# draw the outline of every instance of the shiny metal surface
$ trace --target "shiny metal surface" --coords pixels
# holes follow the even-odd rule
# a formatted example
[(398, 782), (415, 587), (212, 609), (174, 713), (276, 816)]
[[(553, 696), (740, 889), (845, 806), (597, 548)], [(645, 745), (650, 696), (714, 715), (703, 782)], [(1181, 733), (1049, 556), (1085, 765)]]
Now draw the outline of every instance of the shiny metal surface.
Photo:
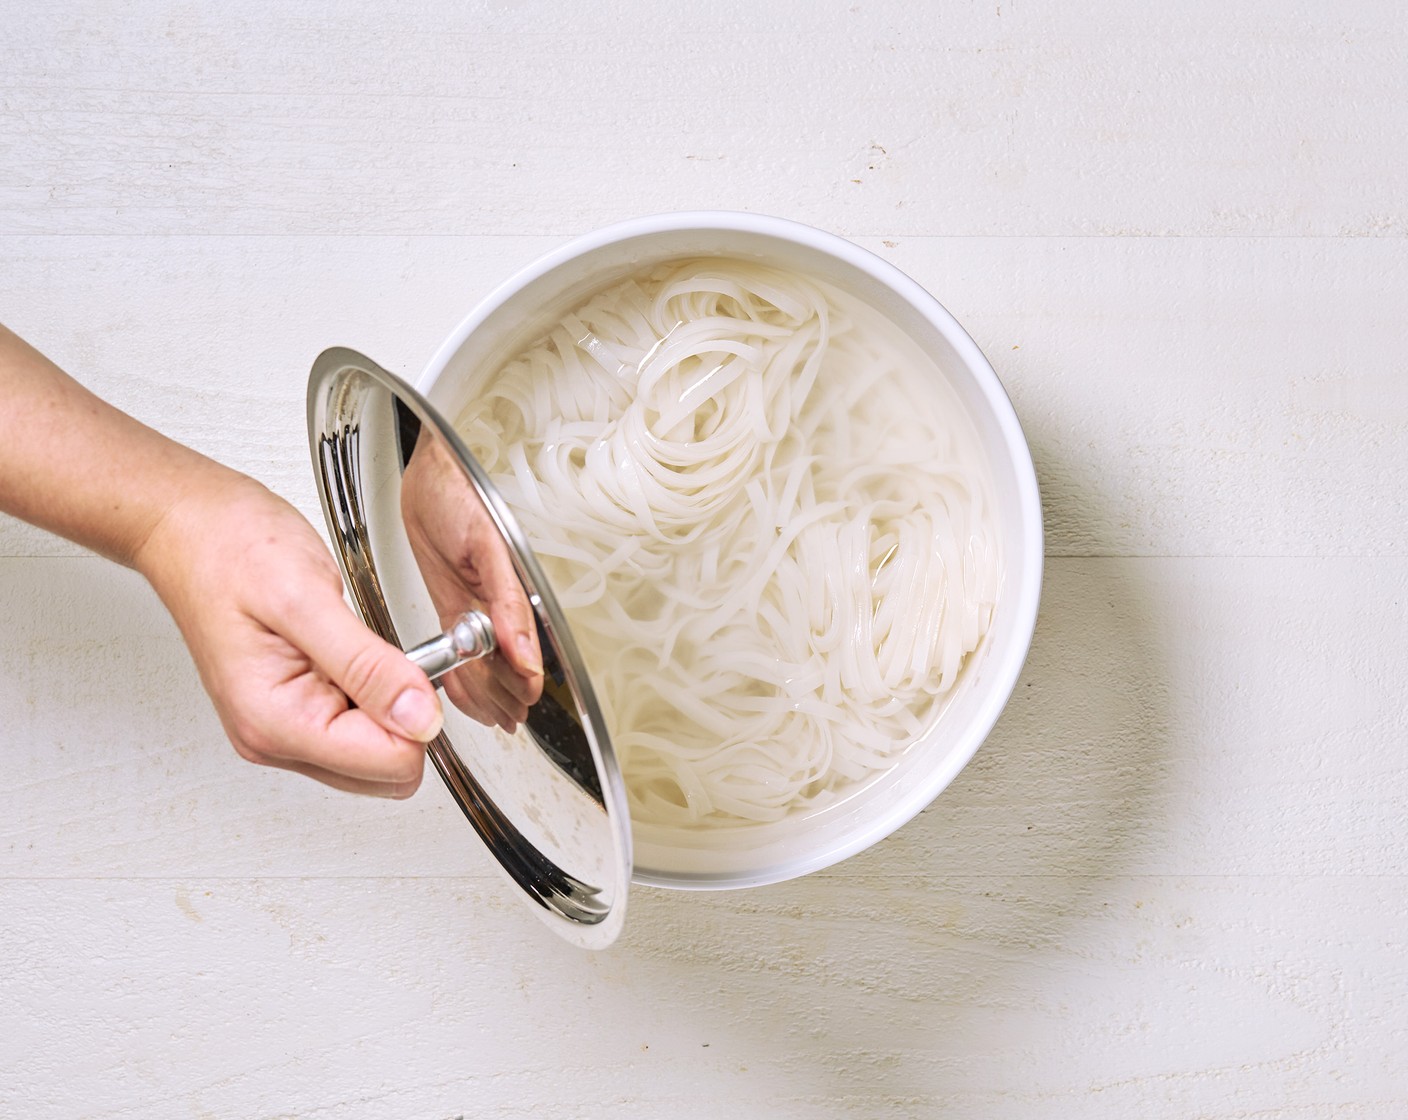
[(495, 651), (497, 644), (490, 619), (480, 611), (470, 610), (461, 615), (440, 635), (406, 651), (406, 656), (420, 667), (431, 680), (435, 680), (465, 663), (489, 655)]
[[(443, 684), (474, 667), (456, 669), (472, 656), (487, 661), (496, 655), (492, 625), (468, 589), (451, 614), (436, 602), (403, 518), (428, 502), (424, 490), (403, 494), (412, 447), (429, 438), (459, 466), (452, 483), (463, 490), (449, 495), (438, 475), (431, 501), (450, 511), (474, 510), (473, 524), (493, 525), (478, 542), (505, 551), (535, 613), (545, 672), (543, 692), (514, 736), (483, 725), (447, 701), (445, 729), (426, 750), (460, 809), (511, 880), (558, 933), (582, 947), (603, 948), (619, 935), (632, 868), (630, 827), (621, 779), (591, 684), (559, 607), (516, 520), (449, 424), (411, 387), (353, 350), (326, 350), (313, 365), (307, 394), (310, 449), (327, 524), (353, 603), (369, 627), (403, 649), (403, 635), (440, 634), (407, 654)], [(443, 577), (435, 593), (444, 600)]]

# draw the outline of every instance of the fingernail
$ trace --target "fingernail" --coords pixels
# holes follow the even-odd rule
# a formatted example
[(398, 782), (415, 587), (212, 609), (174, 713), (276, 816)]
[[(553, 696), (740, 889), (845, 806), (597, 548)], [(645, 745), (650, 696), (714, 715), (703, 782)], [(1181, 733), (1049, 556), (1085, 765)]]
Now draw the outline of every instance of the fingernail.
[(519, 633), (516, 642), (522, 667), (533, 674), (542, 675), (544, 670), (541, 660), (536, 651), (532, 638), (526, 633)]
[(443, 715), (439, 705), (422, 691), (412, 688), (402, 692), (393, 703), (390, 714), (392, 720), (401, 730), (405, 736), (420, 742), (428, 742), (438, 734), (443, 725)]

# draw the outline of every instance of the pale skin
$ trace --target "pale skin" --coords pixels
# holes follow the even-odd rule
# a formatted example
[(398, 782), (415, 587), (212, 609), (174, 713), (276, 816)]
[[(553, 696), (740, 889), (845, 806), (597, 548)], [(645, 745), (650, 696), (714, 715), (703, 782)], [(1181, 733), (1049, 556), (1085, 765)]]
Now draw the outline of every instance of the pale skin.
[[(0, 325), (0, 509), (137, 570), (150, 582), (179, 627), (234, 750), (251, 762), (304, 774), (339, 790), (400, 799), (414, 794), (423, 776), (426, 743), (439, 732), (444, 718), (434, 686), (402, 653), (364, 627), (345, 602), (338, 566), (313, 528), (293, 507), (254, 480), (158, 433), (97, 397), (13, 333)], [(500, 635), (501, 652), (472, 679), (460, 670), (449, 694), (474, 717), (512, 730), (541, 692), (542, 668), (530, 611), (512, 574), (456, 526), (443, 542), (422, 527), (423, 548), (476, 575), (473, 597), (488, 609)]]
[(402, 479), (401, 511), (411, 549), (443, 627), (468, 608), (480, 609), (489, 615), (501, 649), (500, 654), (465, 664), (444, 678), (445, 693), (455, 706), (483, 724), (496, 725), (511, 733), (541, 695), (543, 669), (532, 613), (503, 541), (485, 506), (441, 441), (427, 429), (421, 434)]

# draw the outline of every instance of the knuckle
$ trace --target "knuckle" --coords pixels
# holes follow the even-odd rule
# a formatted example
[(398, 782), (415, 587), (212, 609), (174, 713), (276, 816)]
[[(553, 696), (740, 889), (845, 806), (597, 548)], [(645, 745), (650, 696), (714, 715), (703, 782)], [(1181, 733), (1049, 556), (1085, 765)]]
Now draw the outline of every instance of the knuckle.
[(332, 557), (315, 557), (308, 570), (314, 578), (290, 578), (285, 570), (271, 571), (261, 583), (259, 593), (264, 611), (271, 620), (306, 620), (315, 617), (332, 607), (331, 597), (335, 595), (340, 602), (343, 589), (340, 574)]
[(285, 578), (274, 578), (264, 581), (262, 588), (263, 597), (271, 614), (279, 618), (294, 618), (299, 616), (304, 608), (305, 600), (305, 589), (299, 586), (299, 581)]
[(341, 683), (345, 692), (361, 704), (370, 701), (378, 685), (389, 675), (382, 649), (368, 642), (355, 651), (343, 671)]
[(272, 764), (271, 738), (265, 730), (246, 718), (238, 718), (231, 721), (227, 729), (228, 736), (237, 754), (242, 758), (254, 764), (267, 766)]

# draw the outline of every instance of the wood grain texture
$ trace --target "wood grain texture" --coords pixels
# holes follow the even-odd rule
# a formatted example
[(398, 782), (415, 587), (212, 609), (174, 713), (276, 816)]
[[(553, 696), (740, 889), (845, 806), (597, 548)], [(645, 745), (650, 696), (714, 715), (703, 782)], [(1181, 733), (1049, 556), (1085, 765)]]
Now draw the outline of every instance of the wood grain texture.
[[(1312, 875), (1402, 873), (1400, 820), (1408, 777), (1395, 752), (1408, 736), (1400, 682), (1408, 676), (1408, 577), (1401, 560), (1054, 558), (1048, 564), (1041, 615), (1028, 665), (999, 724), (977, 758), (923, 817), (886, 843), (887, 856), (869, 874), (900, 876), (966, 851), (977, 865), (1001, 874)], [(0, 614), (11, 620), (0, 660), (0, 703), (16, 746), (0, 796), (0, 876), (460, 876), (489, 870), (447, 796), (435, 781), (404, 806), (346, 798), (288, 774), (249, 767), (233, 756), (207, 703), (177, 632), (140, 579), (95, 559), (0, 561)]]
[(350, 344), (412, 377), (472, 303), (541, 253), (608, 221), (655, 211), (717, 206), (780, 214), (853, 237), (930, 288), (984, 347), (1012, 397), (1039, 466), (1049, 555), (1038, 634), (1017, 691), (992, 736), (949, 791), (891, 838), (831, 870), (775, 887), (712, 895), (635, 890), (623, 942), (595, 956), (562, 946), (518, 905), (435, 781), (404, 805), (354, 799), (238, 760), (225, 742), (174, 627), (139, 578), (8, 519), (0, 525), (0, 1116), (40, 1120), (692, 1117), (1170, 1120), (1397, 1120), (1408, 1113), (1408, 838), (1408, 706), (1408, 325), (1408, 25), (1390, 2), (1137, 5), (1078, 3), (629, 3), (192, 4), (0, 1), (0, 317), (129, 412), (256, 476), (316, 517), (302, 421), (306, 370), (322, 347)]
[[(1408, 549), (1408, 329), (1400, 294), (1408, 289), (1408, 240), (1365, 238), (895, 238), (861, 241), (933, 291), (986, 350), (1019, 411), (1041, 475), (1049, 552), (1053, 555), (1402, 556)], [(14, 237), (5, 240), (23, 286), (10, 297), (8, 319), (19, 332), (54, 340), (52, 356), (109, 398), (188, 443), (255, 475), (317, 517), (303, 416), (306, 371), (323, 347), (349, 344), (413, 380), (457, 321), (496, 284), (560, 242), (546, 238), (455, 238)], [(77, 554), (71, 547), (10, 521), (0, 520), (0, 555)]]
[(457, 3), (452, 0), (380, 7), (326, 1), (289, 7), (266, 0), (214, 7), (178, 4), (10, 4), (14, 33), (0, 46), (7, 176), (0, 191), (0, 233), (569, 233), (635, 214), (706, 206), (794, 214), (846, 234), (1284, 234), (1405, 236), (1401, 75), (1408, 35), (1394, 3), (1249, 3), (1225, 7), (1026, 3), (678, 3), (664, 13), (628, 0)]
[(248, 1116), (358, 1120), (361, 1116), (716, 1117), (729, 1111), (768, 1117), (1033, 1117), (1079, 1110), (1098, 1116), (1343, 1116), (1389, 1120), (1401, 1113), (1400, 1055), (1408, 1034), (1401, 998), (1405, 943), (1385, 914), (1401, 902), (1401, 877), (1011, 877), (934, 868), (903, 879), (869, 879), (873, 859), (788, 885), (710, 897), (639, 891), (629, 934), (608, 954), (573, 952), (473, 879), (114, 879), (10, 884), (0, 937), (9, 966), (1, 1012), (9, 1074), (0, 1097), (9, 1114), (121, 1119), (151, 1116)]

